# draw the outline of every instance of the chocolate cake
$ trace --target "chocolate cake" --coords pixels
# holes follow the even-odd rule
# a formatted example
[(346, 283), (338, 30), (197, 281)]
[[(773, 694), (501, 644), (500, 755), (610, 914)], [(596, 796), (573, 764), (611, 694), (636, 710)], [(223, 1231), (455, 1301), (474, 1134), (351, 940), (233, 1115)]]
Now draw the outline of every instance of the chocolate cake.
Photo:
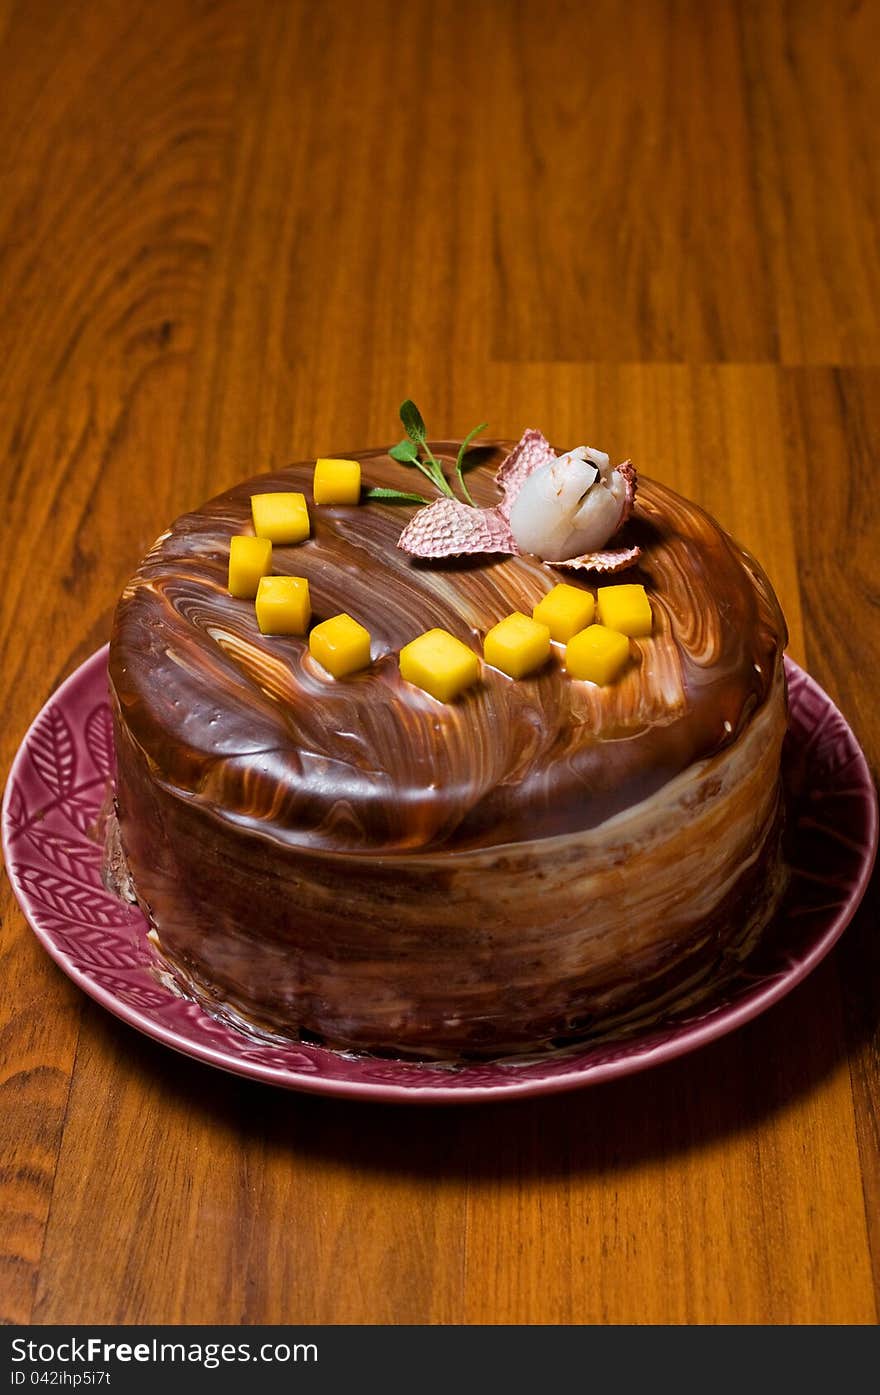
[[(453, 701), (442, 703), (400, 675), (399, 651), (422, 632), (441, 627), (481, 656), (485, 632), (513, 611), (527, 615), (559, 580), (590, 588), (617, 580), (586, 571), (562, 573), (532, 554), (414, 558), (398, 545), (416, 505), (376, 498), (341, 507), (312, 505), (312, 461), (247, 481), (176, 521), (152, 547), (119, 600), (109, 654), (116, 738), (118, 827), (130, 877), (166, 961), (185, 990), (264, 1029), (337, 1047), (441, 1058), (504, 1054), (579, 1037), (697, 985), (746, 948), (772, 914), (784, 880), (780, 851), (780, 750), (786, 723), (783, 616), (763, 571), (705, 512), (661, 484), (643, 479), (622, 535), (654, 613), (651, 636), (631, 640), (628, 667), (605, 687), (572, 679), (559, 647), (536, 673), (517, 680), (482, 661), (479, 680)], [(230, 538), (251, 533), (251, 496), (297, 490), (308, 498), (312, 535), (295, 546), (274, 546), (273, 572), (308, 578), (315, 623), (344, 611), (370, 631), (370, 666), (340, 680), (313, 658), (305, 636), (261, 634), (252, 601), (228, 594)], [(351, 455), (370, 486), (412, 489), (411, 476), (383, 450)], [(467, 479), (477, 505), (498, 505), (498, 469), (510, 446), (487, 447)], [(454, 459), (458, 443), (432, 447), (440, 460)]]

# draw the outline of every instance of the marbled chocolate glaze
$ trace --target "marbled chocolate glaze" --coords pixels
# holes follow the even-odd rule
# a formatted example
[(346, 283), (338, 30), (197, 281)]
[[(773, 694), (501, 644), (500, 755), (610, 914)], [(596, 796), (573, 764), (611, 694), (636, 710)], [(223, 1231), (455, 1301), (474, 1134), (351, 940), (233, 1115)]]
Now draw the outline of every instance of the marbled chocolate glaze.
[[(540, 675), (517, 682), (485, 666), (481, 683), (453, 705), (440, 704), (399, 678), (399, 649), (423, 630), (442, 625), (480, 652), (484, 631), (514, 609), (527, 612), (562, 575), (529, 557), (418, 564), (395, 546), (414, 506), (370, 502), (356, 507), (312, 508), (313, 536), (304, 544), (274, 550), (274, 571), (308, 577), (316, 621), (345, 609), (367, 626), (373, 637), (372, 668), (341, 683), (329, 678), (310, 657), (304, 639), (260, 636), (252, 602), (230, 598), (226, 588), (229, 536), (251, 529), (251, 493), (299, 488), (311, 502), (311, 463), (244, 482), (176, 523), (155, 544), (122, 595), (115, 621), (109, 667), (121, 724), (163, 787), (221, 817), (286, 845), (338, 853), (464, 850), (522, 842), (592, 827), (640, 802), (694, 762), (733, 744), (769, 692), (785, 637), (784, 620), (761, 569), (700, 509), (658, 483), (641, 478), (635, 515), (624, 532), (645, 550), (638, 570), (620, 579), (645, 581), (654, 606), (655, 635), (634, 642), (631, 668), (617, 684), (603, 690), (568, 679), (558, 650)], [(417, 489), (421, 477), (377, 451), (359, 453), (365, 483)], [(478, 503), (496, 503), (495, 471), (507, 448), (500, 444), (468, 478)], [(441, 442), (436, 453), (453, 459), (456, 447)]]

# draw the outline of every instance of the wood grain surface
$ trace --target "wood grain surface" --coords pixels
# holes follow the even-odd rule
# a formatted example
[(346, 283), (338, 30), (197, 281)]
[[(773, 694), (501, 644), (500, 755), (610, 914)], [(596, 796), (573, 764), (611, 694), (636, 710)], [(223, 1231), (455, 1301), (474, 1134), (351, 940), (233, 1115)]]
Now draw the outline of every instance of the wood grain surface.
[[(456, 436), (484, 417), (498, 436), (536, 424), (561, 443), (589, 439), (702, 501), (767, 564), (789, 619), (792, 652), (844, 708), (875, 767), (880, 760), (877, 461), (880, 456), (879, 4), (853, 0), (150, 0), (0, 0), (0, 456), (2, 471), (0, 766), (5, 772), (32, 716), (63, 677), (107, 638), (115, 597), (147, 546), (172, 516), (259, 468), (393, 440), (397, 403), (412, 394), (437, 436)], [(880, 960), (876, 889), (829, 961), (784, 1003), (725, 1041), (643, 1077), (552, 1100), (432, 1112), (300, 1098), (219, 1075), (141, 1038), (81, 995), (43, 954), (2, 881), (0, 1318), (7, 1322), (876, 1323), (880, 1273)]]

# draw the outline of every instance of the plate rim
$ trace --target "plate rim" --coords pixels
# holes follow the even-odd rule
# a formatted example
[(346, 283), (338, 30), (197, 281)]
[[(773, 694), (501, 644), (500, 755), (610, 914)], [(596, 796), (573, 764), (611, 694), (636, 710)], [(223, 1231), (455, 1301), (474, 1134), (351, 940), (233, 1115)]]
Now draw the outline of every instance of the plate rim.
[[(440, 1104), (484, 1103), (549, 1095), (609, 1082), (670, 1062), (723, 1038), (762, 1014), (797, 988), (828, 954), (852, 920), (868, 887), (878, 851), (878, 794), (867, 759), (849, 723), (819, 683), (789, 656), (785, 656), (787, 676), (797, 676), (842, 724), (856, 760), (866, 796), (865, 854), (845, 904), (839, 908), (805, 955), (781, 975), (774, 976), (734, 1004), (652, 1046), (638, 1050), (638, 1037), (632, 1038), (633, 1053), (591, 1065), (585, 1062), (550, 1077), (517, 1081), (512, 1077), (487, 1085), (419, 1084), (359, 1081), (238, 1059), (219, 1047), (193, 1039), (153, 1018), (136, 1006), (120, 1001), (112, 992), (80, 969), (31, 913), (27, 890), (21, 886), (10, 855), (11, 825), (8, 808), (11, 791), (24, 764), (35, 729), (49, 708), (63, 703), (69, 688), (92, 677), (90, 670), (105, 666), (110, 645), (106, 643), (81, 662), (52, 692), (28, 726), (7, 773), (0, 815), (0, 833), (6, 874), (24, 918), (46, 952), (73, 983), (119, 1020), (180, 1054), (236, 1076), (310, 1094), (383, 1103)], [(517, 1065), (514, 1059), (504, 1063), (503, 1070), (515, 1073)], [(455, 1067), (428, 1065), (426, 1069), (444, 1071)], [(391, 1068), (393, 1057), (382, 1063)]]

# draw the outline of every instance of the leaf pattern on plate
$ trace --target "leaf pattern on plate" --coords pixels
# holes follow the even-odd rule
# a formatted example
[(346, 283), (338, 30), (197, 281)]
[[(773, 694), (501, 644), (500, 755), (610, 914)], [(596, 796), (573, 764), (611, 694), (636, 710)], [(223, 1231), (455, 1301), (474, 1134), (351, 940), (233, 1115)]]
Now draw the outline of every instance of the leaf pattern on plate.
[(70, 728), (61, 708), (50, 703), (31, 734), (29, 745), (32, 762), (44, 782), (57, 797), (69, 793), (74, 784), (77, 763), (74, 743)]
[(60, 807), (60, 812), (74, 828), (94, 841), (93, 837), (96, 823), (99, 817), (107, 781), (103, 779), (92, 784), (90, 788), (80, 788), (71, 792)]
[(112, 723), (111, 711), (108, 704), (104, 702), (95, 707), (86, 719), (85, 728), (85, 742), (95, 767), (101, 775), (108, 777), (112, 776), (114, 755)]
[[(18, 862), (16, 869), (17, 875), (26, 892), (36, 903), (57, 914), (64, 915), (74, 923), (108, 929), (122, 922), (122, 903), (92, 883), (61, 876), (43, 867)], [(95, 861), (99, 861), (100, 851), (96, 846)]]
[(80, 877), (97, 886), (101, 885), (99, 871), (96, 864), (94, 843), (84, 841), (72, 841), (69, 836), (55, 831), (41, 823), (34, 823), (26, 831), (26, 838), (41, 857), (64, 873), (75, 878)]
[[(72, 959), (81, 961), (84, 951), (88, 952), (89, 973), (97, 982), (105, 982), (108, 971), (127, 970), (127, 959), (106, 935), (98, 936), (93, 932), (89, 936), (80, 924), (71, 919), (65, 920), (59, 917), (55, 922), (55, 935), (57, 943)], [(120, 979), (115, 986), (119, 987), (128, 979)]]
[[(194, 1057), (239, 1074), (293, 1088), (380, 1099), (447, 1101), (544, 1092), (623, 1075), (689, 1050), (749, 1019), (792, 988), (827, 952), (854, 913), (869, 873), (877, 837), (876, 795), (864, 758), (846, 723), (819, 687), (792, 663), (786, 663), (791, 716), (785, 754), (794, 877), (782, 909), (747, 960), (700, 1003), (669, 1012), (662, 1020), (610, 1040), (593, 1040), (542, 1055), (451, 1066), (376, 1058), (260, 1035), (213, 1014), (172, 987), (146, 936), (147, 925), (141, 912), (109, 895), (100, 883), (101, 848), (91, 835), (113, 766), (112, 729), (107, 719), (106, 649), (93, 656), (51, 700), (16, 757), (6, 798), (3, 832), (7, 866), (15, 891), (36, 934), (64, 971), (101, 1004), (138, 1029)], [(76, 785), (76, 772), (90, 769), (100, 772)]]
[(160, 1011), (167, 1003), (167, 990), (151, 982), (145, 974), (142, 981), (133, 981), (131, 977), (124, 973), (116, 973), (109, 971), (119, 966), (111, 963), (107, 965), (107, 972), (98, 967), (94, 972), (95, 979), (122, 1001), (151, 1011)]
[(10, 780), (6, 804), (6, 818), (12, 830), (17, 831), (21, 830), (27, 823), (27, 809), (22, 791), (16, 780)]

